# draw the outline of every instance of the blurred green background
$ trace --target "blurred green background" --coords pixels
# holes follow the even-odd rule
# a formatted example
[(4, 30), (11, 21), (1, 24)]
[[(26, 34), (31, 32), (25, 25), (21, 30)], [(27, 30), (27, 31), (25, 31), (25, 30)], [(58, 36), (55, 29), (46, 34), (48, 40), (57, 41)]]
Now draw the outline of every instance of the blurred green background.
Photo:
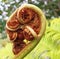
[(5, 39), (6, 37), (5, 28), (6, 20), (8, 20), (8, 18), (14, 10), (20, 6), (21, 4), (28, 3), (33, 4), (37, 6), (42, 9), (45, 15), (47, 20), (49, 20), (56, 17), (60, 17), (60, 0), (0, 0), (0, 39)]

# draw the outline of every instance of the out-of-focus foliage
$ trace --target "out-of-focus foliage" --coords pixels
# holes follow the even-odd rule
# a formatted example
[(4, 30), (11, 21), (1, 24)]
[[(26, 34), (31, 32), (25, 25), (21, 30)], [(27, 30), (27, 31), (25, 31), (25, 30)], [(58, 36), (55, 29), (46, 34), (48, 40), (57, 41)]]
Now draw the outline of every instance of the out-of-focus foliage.
[[(30, 3), (35, 5), (42, 9), (47, 19), (53, 18), (56, 17), (60, 17), (60, 0), (0, 0), (0, 33), (6, 33), (4, 32), (5, 28), (5, 25), (6, 21), (4, 21), (8, 19), (8, 18), (15, 9), (16, 11), (16, 7), (17, 8), (22, 4), (26, 3)], [(5, 34), (3, 37), (3, 39), (5, 35), (6, 38), (6, 36)]]

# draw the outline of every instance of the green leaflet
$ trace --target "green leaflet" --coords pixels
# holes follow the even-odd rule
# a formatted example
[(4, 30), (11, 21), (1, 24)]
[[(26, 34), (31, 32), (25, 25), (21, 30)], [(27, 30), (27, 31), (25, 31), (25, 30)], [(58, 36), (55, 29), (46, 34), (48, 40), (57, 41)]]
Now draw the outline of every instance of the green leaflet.
[(51, 27), (49, 27), (56, 31), (59, 32), (60, 32), (60, 18), (55, 18), (55, 19), (51, 21)]
[(14, 55), (12, 52), (12, 44), (11, 43), (7, 43), (6, 46), (0, 49), (0, 59), (11, 59), (15, 56)]

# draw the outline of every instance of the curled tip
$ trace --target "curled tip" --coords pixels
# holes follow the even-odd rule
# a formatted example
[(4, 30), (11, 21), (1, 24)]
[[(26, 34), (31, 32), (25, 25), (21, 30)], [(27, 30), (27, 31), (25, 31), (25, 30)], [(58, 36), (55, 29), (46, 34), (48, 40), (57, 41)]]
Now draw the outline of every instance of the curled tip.
[(29, 26), (26, 26), (26, 28), (30, 31), (32, 35), (36, 38), (38, 37), (37, 33)]

